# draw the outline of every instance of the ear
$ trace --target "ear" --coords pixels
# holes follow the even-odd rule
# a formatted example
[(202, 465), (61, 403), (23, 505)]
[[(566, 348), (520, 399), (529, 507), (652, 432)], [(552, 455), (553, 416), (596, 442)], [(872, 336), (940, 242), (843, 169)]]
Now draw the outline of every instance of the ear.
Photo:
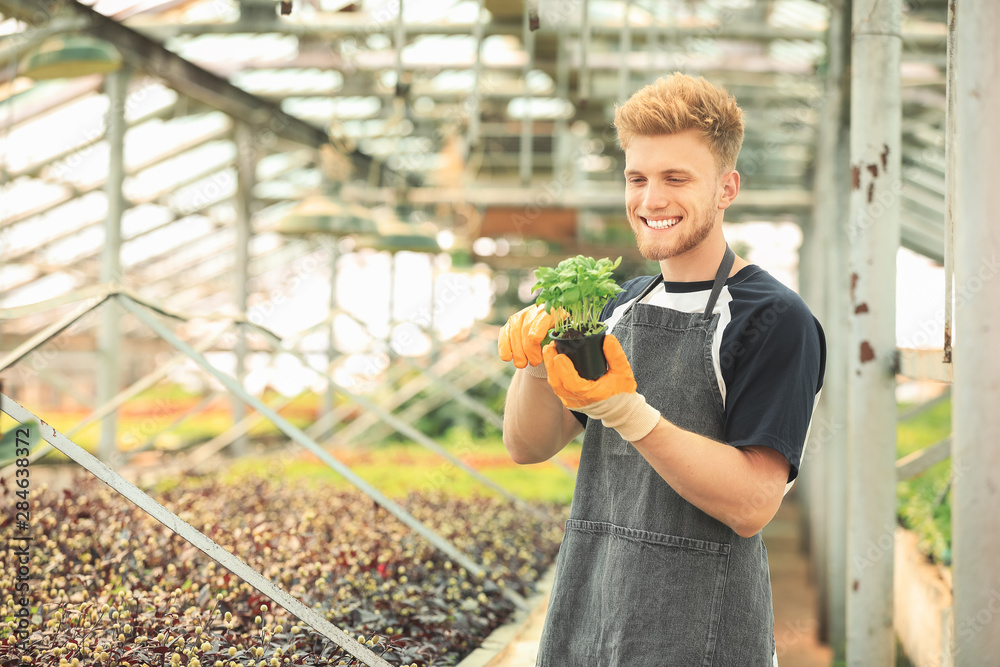
[(736, 170), (732, 170), (723, 175), (720, 181), (720, 196), (718, 204), (718, 209), (726, 209), (733, 203), (739, 191), (740, 185), (740, 175)]

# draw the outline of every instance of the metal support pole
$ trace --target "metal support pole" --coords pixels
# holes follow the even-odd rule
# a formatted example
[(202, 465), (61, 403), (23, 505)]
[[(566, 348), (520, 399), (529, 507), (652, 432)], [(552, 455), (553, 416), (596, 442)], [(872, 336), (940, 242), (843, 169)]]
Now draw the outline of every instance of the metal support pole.
[(847, 626), (846, 658), (848, 666), (891, 665), (895, 663), (895, 643), (893, 627), (893, 578), (896, 505), (895, 483), (896, 429), (895, 375), (896, 359), (895, 322), (896, 258), (900, 235), (901, 13), (900, 0), (857, 0), (853, 16), (850, 159), (851, 167), (850, 272), (849, 403)]
[(388, 272), (389, 286), (389, 290), (387, 302), (388, 312), (388, 324), (386, 341), (391, 353), (392, 330), (395, 322), (395, 285), (396, 277), (395, 273), (396, 255), (392, 250), (388, 251), (389, 259), (389, 268)]
[(578, 73), (578, 102), (581, 107), (586, 106), (590, 93), (590, 72), (588, 66), (588, 52), (590, 48), (591, 35), (589, 17), (589, 1), (585, 0), (581, 4), (580, 55), (580, 65)]
[[(333, 625), (317, 612), (291, 595), (163, 506), (78, 445), (5, 395), (0, 394), (0, 409), (20, 423), (38, 421), (41, 437), (103, 481), (134, 504), (224, 567), (270, 598), (321, 634), (370, 667), (389, 667), (389, 663)], [(123, 303), (135, 305), (126, 297)]]
[(954, 207), (956, 189), (957, 155), (955, 148), (958, 137), (956, 122), (955, 64), (956, 60), (956, 15), (954, 3), (949, 3), (947, 13), (948, 31), (946, 61), (946, 105), (945, 148), (946, 158), (945, 181), (944, 260), (944, 277), (945, 285), (943, 363), (952, 363), (952, 334), (954, 319)]
[[(809, 457), (802, 465), (797, 491), (802, 507), (801, 523), (803, 546), (809, 553), (814, 570), (819, 610), (820, 636), (825, 636), (825, 619), (823, 613), (826, 607), (828, 594), (826, 586), (827, 564), (826, 500), (827, 472), (822, 462), (825, 453), (822, 442), (815, 441), (825, 434), (819, 429), (811, 429), (804, 455)], [(799, 291), (812, 311), (820, 316), (825, 307), (825, 281), (828, 274), (825, 264), (825, 245), (822, 208), (819, 183), (827, 178), (832, 162), (823, 158), (824, 146), (817, 146), (816, 173), (816, 206), (811, 220), (801, 220), (802, 244), (799, 250)], [(823, 424), (828, 421), (826, 401), (821, 401), (816, 407), (812, 416), (813, 424)], [(824, 143), (824, 130), (820, 128), (818, 141)]]
[(398, 0), (398, 13), (396, 19), (394, 39), (395, 47), (396, 94), (398, 98), (404, 94), (404, 70), (402, 52), (406, 43), (406, 24), (404, 21), (404, 4), (403, 0)]
[(950, 175), (955, 184), (955, 278), (959, 300), (955, 312), (953, 428), (953, 485), (954, 663), (957, 667), (968, 667), (995, 663), (1000, 650), (1000, 502), (1000, 360), (995, 344), (1000, 338), (1000, 284), (997, 274), (1000, 257), (1000, 240), (994, 219), (1000, 205), (1000, 154), (996, 151), (1000, 143), (1000, 49), (1000, 5), (992, 0), (963, 0), (957, 4), (955, 91), (957, 173)]
[[(329, 316), (329, 337), (327, 351), (327, 376), (332, 377), (333, 367), (337, 354), (335, 342), (335, 322), (338, 309), (337, 302), (337, 269), (338, 253), (337, 240), (335, 237), (330, 245), (330, 279)], [(328, 385), (325, 400), (325, 408), (324, 413), (328, 415), (333, 413), (335, 402), (335, 392), (332, 385)]]
[(628, 59), (632, 49), (632, 37), (630, 19), (632, 0), (625, 0), (623, 4), (623, 20), (622, 29), (620, 37), (620, 49), (621, 57), (619, 73), (619, 100), (623, 102), (628, 99), (630, 92), (630, 71)]
[[(236, 229), (234, 279), (236, 313), (242, 318), (246, 317), (248, 303), (249, 263), (249, 245), (252, 234), (251, 208), (252, 194), (255, 177), (255, 153), (251, 128), (245, 123), (236, 121), (234, 129), (234, 139), (237, 151), (237, 184), (234, 203), (236, 214), (235, 225)], [(237, 325), (235, 347), (235, 371), (236, 381), (243, 385), (246, 375), (246, 364), (247, 348), (246, 331), (243, 326)], [(247, 451), (248, 437), (241, 435), (231, 443), (229, 451), (233, 457), (242, 457)], [(246, 408), (242, 401), (233, 398), (231, 404), (234, 424), (240, 423), (246, 415)]]
[(477, 0), (477, 10), (476, 21), (474, 25), (474, 36), (476, 43), (476, 51), (473, 69), (474, 79), (472, 94), (469, 100), (469, 113), (467, 137), (467, 144), (470, 151), (479, 144), (481, 127), (481, 94), (480, 87), (483, 67), (482, 58), (482, 48), (485, 25), (483, 20), (484, 6), (484, 0)]
[(850, 209), (850, 106), (851, 4), (849, 0), (841, 0), (831, 11), (828, 41), (828, 74), (825, 99), (821, 112), (823, 118), (821, 127), (823, 155), (818, 157), (817, 166), (824, 174), (823, 183), (817, 182), (818, 214), (826, 257), (825, 331), (827, 343), (827, 360), (823, 394), (824, 414), (828, 428), (821, 432), (817, 465), (822, 468), (826, 494), (825, 507), (825, 608), (820, 610), (822, 629), (821, 636), (832, 649), (835, 660), (843, 661), (845, 657), (846, 629), (846, 553), (848, 465), (848, 372), (847, 349), (849, 342), (849, 246), (846, 228)]
[[(107, 202), (107, 216), (105, 222), (105, 241), (101, 259), (100, 278), (102, 283), (122, 282), (121, 247), (122, 242), (121, 225), (125, 204), (122, 188), (125, 174), (124, 163), (125, 110), (130, 72), (128, 66), (105, 76), (105, 91), (109, 99), (106, 126), (106, 139), (109, 149), (109, 163), (105, 191)], [(121, 327), (121, 313), (112, 299), (101, 311), (97, 337), (97, 405), (104, 405), (118, 392), (120, 383)], [(103, 419), (98, 448), (99, 458), (111, 463), (117, 456), (117, 414), (111, 413)]]
[[(555, 151), (552, 175), (555, 182), (566, 185), (571, 177), (571, 167), (572, 139), (569, 133), (567, 117), (561, 116), (555, 120)], [(567, 51), (568, 40), (561, 30), (556, 36), (557, 43), (556, 52), (556, 94), (559, 99), (569, 100), (569, 59)]]
[(534, 35), (532, 29), (531, 4), (530, 0), (523, 0), (523, 29), (522, 40), (526, 55), (522, 78), (524, 89), (525, 110), (521, 122), (520, 153), (520, 182), (526, 186), (530, 184), (532, 175), (533, 141), (533, 129), (534, 119), (532, 111), (532, 94), (528, 80), (529, 75), (534, 67)]

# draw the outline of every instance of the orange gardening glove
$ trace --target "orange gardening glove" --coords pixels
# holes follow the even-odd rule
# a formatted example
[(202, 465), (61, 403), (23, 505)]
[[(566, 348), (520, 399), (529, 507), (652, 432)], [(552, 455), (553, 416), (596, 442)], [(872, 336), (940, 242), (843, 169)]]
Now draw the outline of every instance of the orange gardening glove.
[(605, 426), (616, 429), (625, 441), (634, 442), (648, 435), (659, 422), (661, 416), (658, 410), (648, 404), (644, 397), (636, 392), (637, 386), (628, 359), (617, 338), (609, 334), (604, 339), (603, 350), (608, 363), (608, 372), (596, 380), (587, 380), (580, 377), (567, 355), (558, 354), (554, 345), (547, 345), (543, 350), (543, 357), (548, 376), (548, 381), (554, 392), (567, 408), (586, 414), (590, 418), (601, 420)]
[(544, 307), (536, 304), (523, 309), (510, 317), (500, 331), (498, 341), (498, 350), (500, 358), (504, 361), (512, 361), (516, 367), (522, 369), (527, 368), (529, 373), (538, 377), (545, 377), (545, 368), (543, 364), (541, 344), (554, 324), (554, 317), (545, 311)]

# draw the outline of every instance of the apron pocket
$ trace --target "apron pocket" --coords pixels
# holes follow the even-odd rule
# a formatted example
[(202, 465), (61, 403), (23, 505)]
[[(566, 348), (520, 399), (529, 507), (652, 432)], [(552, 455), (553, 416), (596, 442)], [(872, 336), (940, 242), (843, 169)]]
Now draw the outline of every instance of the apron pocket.
[(688, 667), (711, 666), (720, 622), (731, 545), (622, 527), (610, 523), (568, 520), (562, 548), (565, 552), (553, 597), (545, 664), (579, 666), (579, 660), (591, 660), (604, 667)]

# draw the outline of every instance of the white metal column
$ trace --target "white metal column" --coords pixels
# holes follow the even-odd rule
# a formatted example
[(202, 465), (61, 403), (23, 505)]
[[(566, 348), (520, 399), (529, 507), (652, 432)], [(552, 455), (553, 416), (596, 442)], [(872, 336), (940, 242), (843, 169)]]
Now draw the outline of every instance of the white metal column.
[[(236, 121), (234, 129), (234, 140), (237, 152), (237, 184), (234, 203), (236, 212), (235, 225), (236, 229), (234, 278), (235, 304), (239, 315), (245, 318), (247, 313), (249, 272), (249, 245), (252, 234), (251, 207), (252, 193), (255, 177), (255, 152), (252, 129), (245, 123)], [(237, 382), (243, 385), (246, 375), (246, 359), (247, 351), (246, 332), (243, 326), (237, 326), (235, 346), (235, 375)], [(235, 458), (246, 454), (248, 438), (242, 434), (231, 443), (230, 452)], [(246, 405), (235, 397), (232, 401), (232, 408), (234, 423), (240, 423), (246, 415)]]
[(952, 509), (954, 593), (954, 665), (961, 667), (994, 664), (1000, 654), (1000, 447), (1000, 355), (997, 350), (1000, 333), (1000, 236), (995, 219), (1000, 207), (1000, 129), (996, 120), (1000, 117), (1000, 4), (993, 0), (963, 0), (957, 4), (955, 91), (957, 174), (953, 174), (955, 185), (955, 323), (953, 411), (953, 500)]
[(849, 377), (849, 425), (846, 628), (847, 634), (846, 658), (848, 666), (894, 665), (893, 594), (894, 539), (896, 520), (896, 427), (895, 376), (896, 356), (895, 323), (896, 258), (900, 235), (901, 15), (900, 0), (858, 0), (854, 5), (853, 17), (850, 156), (851, 170), (850, 218), (848, 232), (850, 244), (850, 299), (848, 359)]
[[(109, 163), (105, 189), (107, 201), (107, 213), (105, 221), (105, 241), (101, 259), (100, 278), (102, 283), (122, 282), (121, 247), (122, 242), (121, 225), (125, 202), (122, 192), (124, 177), (124, 161), (125, 109), (130, 71), (124, 67), (105, 76), (105, 92), (109, 99), (105, 136), (109, 149)], [(120, 390), (121, 310), (113, 300), (101, 310), (97, 335), (97, 404), (102, 405), (111, 400)], [(103, 419), (98, 447), (99, 459), (111, 463), (117, 455), (117, 412), (112, 412)]]
[(832, 649), (835, 661), (845, 658), (846, 626), (846, 538), (849, 434), (847, 429), (848, 395), (849, 293), (849, 247), (847, 230), (850, 213), (850, 110), (851, 2), (842, 0), (832, 6), (828, 39), (828, 79), (823, 105), (824, 160), (828, 162), (825, 182), (817, 188), (816, 195), (822, 202), (821, 222), (826, 258), (827, 275), (825, 309), (825, 330), (827, 342), (827, 361), (823, 393), (824, 419), (817, 444), (823, 449), (816, 454), (824, 472), (826, 494), (825, 511), (825, 573), (826, 609), (820, 612), (824, 622), (823, 638)]
[(537, 7), (532, 0), (522, 0), (524, 4), (523, 11), (522, 41), (526, 54), (526, 58), (523, 68), (522, 79), (524, 98), (524, 115), (521, 121), (521, 127), (519, 165), (520, 183), (525, 186), (530, 185), (533, 171), (533, 154), (534, 116), (532, 110), (532, 91), (528, 81), (530, 73), (534, 69), (535, 55), (535, 41), (533, 29), (538, 21)]

